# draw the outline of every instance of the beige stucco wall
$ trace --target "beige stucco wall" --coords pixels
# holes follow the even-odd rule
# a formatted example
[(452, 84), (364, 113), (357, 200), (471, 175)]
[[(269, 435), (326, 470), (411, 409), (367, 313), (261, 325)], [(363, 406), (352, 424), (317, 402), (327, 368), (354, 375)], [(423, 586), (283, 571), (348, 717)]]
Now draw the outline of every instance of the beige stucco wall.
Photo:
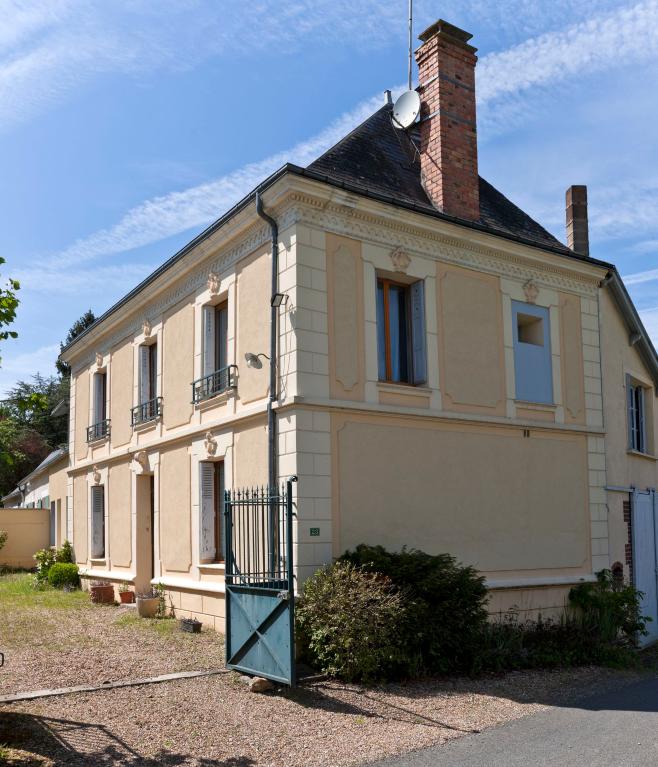
[[(629, 332), (612, 297), (605, 288), (600, 291), (602, 359), (604, 364), (603, 391), (604, 413), (606, 432), (605, 455), (608, 486), (620, 488), (636, 487), (641, 489), (658, 487), (658, 467), (655, 457), (655, 443), (658, 426), (658, 408), (655, 401), (655, 389), (651, 378), (638, 352), (629, 342)], [(627, 403), (626, 377), (627, 373), (647, 388), (645, 403), (647, 407), (647, 432), (649, 455), (643, 456), (629, 452), (628, 447)], [(610, 544), (610, 564), (621, 562), (624, 566), (626, 577), (630, 574), (626, 559), (626, 546), (629, 542), (629, 526), (624, 517), (624, 502), (629, 500), (629, 493), (609, 491), (607, 495), (608, 515), (608, 529)]]
[(268, 448), (266, 423), (261, 419), (257, 422), (235, 429), (234, 437), (233, 486), (237, 488), (261, 486), (267, 484), (268, 478)]
[(68, 463), (68, 456), (50, 467), (49, 480), (49, 490), (50, 500), (65, 499), (67, 492), (67, 487), (68, 477), (67, 473)]
[(578, 296), (570, 294), (560, 293), (559, 297), (560, 305), (560, 338), (562, 385), (565, 410), (565, 422), (570, 423), (585, 423), (584, 365), (583, 360), (581, 300)]
[(438, 263), (437, 268), (437, 294), (441, 385), (445, 410), (484, 412), (500, 415), (505, 414), (505, 378), (501, 292), (498, 278), (471, 270), (452, 267)]
[(267, 249), (261, 249), (258, 253), (244, 261), (236, 271), (237, 277), (237, 359), (239, 366), (239, 383), (238, 392), (241, 403), (246, 404), (265, 397), (268, 391), (269, 375), (269, 364), (267, 359), (261, 358), (263, 364), (261, 369), (249, 368), (244, 361), (245, 353), (250, 352), (256, 354), (263, 353), (269, 356), (270, 346), (270, 304), (271, 276), (270, 256)]
[(192, 412), (191, 397), (191, 383), (193, 379), (194, 319), (193, 305), (187, 301), (167, 315), (164, 324), (164, 347), (162, 364), (163, 376), (164, 415), (163, 420), (167, 429), (189, 423)]
[(127, 339), (121, 344), (116, 346), (112, 353), (111, 361), (110, 394), (111, 440), (113, 446), (121, 446), (129, 443), (132, 433), (130, 411), (133, 404), (133, 363), (134, 353), (131, 339)]
[(360, 241), (327, 233), (326, 241), (327, 299), (329, 338), (329, 366), (330, 392), (333, 399), (362, 400), (364, 396), (365, 370), (363, 283), (363, 267)]
[(87, 455), (88, 446), (86, 439), (86, 431), (89, 424), (89, 372), (85, 370), (77, 374), (75, 382), (75, 459), (78, 460), (84, 459)]
[(525, 439), (522, 430), (427, 422), (420, 420), (392, 423), (384, 417), (332, 417), (337, 469), (334, 488), (335, 555), (362, 542), (399, 550), (404, 545), (434, 554), (448, 552), (485, 573), (497, 574), (556, 575), (590, 572), (590, 539), (587, 482), (587, 441), (582, 435), (535, 431)]
[(132, 547), (131, 524), (132, 520), (131, 505), (131, 479), (129, 462), (114, 464), (109, 469), (108, 495), (109, 505), (108, 531), (109, 535), (109, 551), (112, 567), (130, 567), (132, 558)]
[(162, 565), (164, 572), (188, 573), (192, 563), (191, 535), (190, 455), (187, 446), (183, 445), (164, 450), (160, 455), (160, 492), (159, 496), (160, 546)]
[(28, 509), (20, 508), (4, 509), (0, 508), (0, 531), (6, 531), (8, 535), (6, 543), (0, 551), (0, 565), (19, 568), (33, 568), (35, 564), (33, 556), (37, 551), (49, 546), (49, 511), (45, 509)]

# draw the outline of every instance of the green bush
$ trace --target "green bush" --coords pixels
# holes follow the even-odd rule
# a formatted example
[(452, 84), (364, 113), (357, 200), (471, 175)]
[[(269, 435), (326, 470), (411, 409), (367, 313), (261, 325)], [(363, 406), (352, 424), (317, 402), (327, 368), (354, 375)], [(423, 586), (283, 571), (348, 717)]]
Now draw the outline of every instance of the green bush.
[(641, 600), (643, 595), (632, 585), (617, 581), (609, 570), (603, 570), (597, 574), (597, 581), (593, 583), (581, 583), (570, 590), (569, 601), (584, 629), (596, 637), (599, 641), (609, 643), (613, 642), (634, 644), (636, 635), (647, 635), (646, 623), (652, 619), (641, 614)]
[(405, 598), (386, 576), (368, 572), (363, 568), (344, 562), (338, 562), (318, 571), (305, 582), (302, 594), (296, 605), (296, 625), (301, 644), (313, 664), (327, 673), (338, 676), (347, 681), (373, 682), (407, 673), (407, 660), (402, 633)]
[(74, 563), (73, 554), (73, 548), (71, 542), (66, 539), (63, 543), (61, 548), (56, 551), (56, 562), (61, 563)]
[(48, 574), (48, 581), (51, 586), (55, 588), (62, 588), (67, 587), (77, 588), (79, 585), (79, 571), (78, 566), (72, 563), (58, 562), (50, 567)]
[(0, 529), (0, 550), (3, 548), (6, 543), (8, 537), (8, 533), (5, 531), (1, 531)]
[(48, 580), (48, 574), (50, 569), (56, 560), (56, 551), (54, 547), (50, 547), (38, 551), (32, 556), (36, 562), (35, 584), (38, 586), (43, 586)]
[(477, 664), (477, 659), (488, 617), (486, 609), (487, 593), (484, 579), (471, 567), (461, 566), (448, 554), (430, 555), (420, 551), (403, 549), (399, 552), (390, 552), (379, 546), (367, 546), (361, 543), (354, 551), (345, 553), (341, 559), (390, 578), (394, 585), (405, 591), (404, 645), (407, 656), (407, 668), (426, 673), (442, 674), (458, 672), (470, 673)]

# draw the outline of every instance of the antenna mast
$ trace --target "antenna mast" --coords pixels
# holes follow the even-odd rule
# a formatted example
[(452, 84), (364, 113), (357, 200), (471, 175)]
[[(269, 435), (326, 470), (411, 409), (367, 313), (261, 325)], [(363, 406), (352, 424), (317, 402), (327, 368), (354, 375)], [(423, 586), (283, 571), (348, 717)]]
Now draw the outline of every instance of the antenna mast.
[(413, 15), (413, 0), (409, 0), (408, 5), (408, 89), (412, 91), (412, 37)]

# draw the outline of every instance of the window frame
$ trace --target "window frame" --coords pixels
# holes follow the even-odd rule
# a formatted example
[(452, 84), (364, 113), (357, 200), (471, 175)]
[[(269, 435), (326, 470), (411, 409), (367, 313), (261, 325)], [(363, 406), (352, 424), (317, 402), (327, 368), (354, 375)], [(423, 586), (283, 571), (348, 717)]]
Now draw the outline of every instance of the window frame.
[[(420, 279), (409, 282), (402, 282), (377, 273), (375, 286), (376, 308), (378, 381), (382, 383), (404, 386), (421, 386), (427, 384), (426, 328), (425, 315), (424, 279)], [(404, 293), (405, 319), (406, 373), (405, 380), (394, 380), (393, 375), (393, 362), (391, 336), (390, 295), (390, 288), (400, 288)], [(384, 341), (384, 375), (383, 377), (380, 362), (380, 321), (383, 321)], [(383, 314), (380, 318), (379, 301), (380, 286), (383, 290)], [(417, 297), (414, 296), (414, 286), (418, 286)], [(413, 311), (419, 311), (419, 316), (415, 319)], [(417, 324), (418, 332), (414, 331)]]
[(628, 450), (648, 455), (647, 432), (647, 419), (646, 396), (647, 387), (627, 374), (626, 386), (627, 408), (626, 406), (628, 434)]
[[(97, 485), (92, 485), (90, 489), (90, 559), (95, 560), (105, 560), (107, 551), (105, 514), (106, 499), (105, 484), (99, 484)], [(95, 525), (99, 516), (95, 511), (95, 496), (100, 496), (101, 510), (100, 519), (102, 534), (102, 553), (94, 548), (95, 530)]]
[[(225, 488), (225, 469), (223, 460), (214, 460), (212, 461), (200, 461), (199, 472), (199, 561), (200, 567), (225, 563), (223, 517), (223, 492)], [(204, 490), (203, 473), (205, 467), (210, 467), (213, 474), (212, 480), (213, 510), (212, 531), (214, 554), (211, 558), (203, 555), (204, 519)]]
[[(515, 399), (520, 402), (550, 406), (555, 406), (555, 390), (553, 378), (553, 367), (551, 337), (551, 308), (512, 299), (512, 323), (515, 387)], [(543, 344), (520, 340), (519, 336), (519, 315), (532, 317), (542, 320)], [(533, 376), (537, 378), (539, 367), (545, 379), (532, 380)]]

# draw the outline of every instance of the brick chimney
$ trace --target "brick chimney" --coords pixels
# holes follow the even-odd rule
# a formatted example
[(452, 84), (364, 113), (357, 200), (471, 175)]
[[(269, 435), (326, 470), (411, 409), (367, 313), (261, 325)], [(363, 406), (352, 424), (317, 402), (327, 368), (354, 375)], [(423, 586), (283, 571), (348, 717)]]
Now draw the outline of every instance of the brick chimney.
[(421, 179), (426, 192), (436, 208), (446, 213), (460, 218), (474, 221), (480, 219), (476, 118), (475, 83), (476, 48), (468, 44), (472, 35), (440, 19), (420, 35), (421, 45), (415, 53), (419, 71), (419, 92), (421, 99), (420, 125), (421, 141)]
[(566, 190), (566, 219), (567, 241), (568, 247), (580, 255), (589, 256), (588, 220), (587, 197), (587, 187), (583, 185), (573, 185)]

